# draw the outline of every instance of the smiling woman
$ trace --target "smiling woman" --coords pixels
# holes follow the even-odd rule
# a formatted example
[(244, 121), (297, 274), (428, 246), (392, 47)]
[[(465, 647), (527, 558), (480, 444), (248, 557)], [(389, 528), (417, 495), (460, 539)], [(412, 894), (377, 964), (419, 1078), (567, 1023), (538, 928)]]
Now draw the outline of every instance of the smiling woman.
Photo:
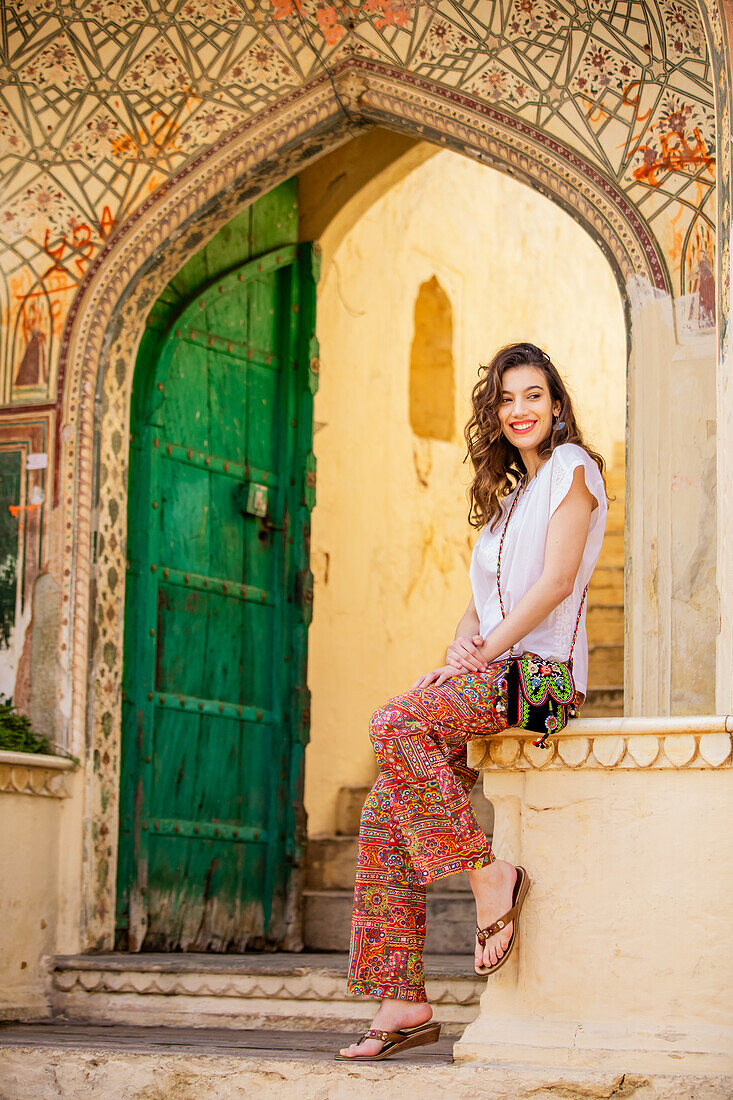
[[(584, 671), (577, 695), (571, 669), (576, 638), (585, 641), (584, 606), (587, 586), (601, 550), (607, 510), (602, 458), (585, 447), (567, 389), (549, 356), (530, 342), (501, 348), (475, 384), (465, 437), (474, 472), (469, 521), (482, 529), (471, 559), (472, 599), (446, 652), (447, 663), (418, 678), (409, 691), (391, 699), (371, 716), (370, 736), (381, 770), (362, 810), (347, 987), (349, 993), (383, 999), (370, 1029), (338, 1055), (344, 1059), (373, 1060), (438, 1039), (424, 985), (425, 887), (437, 879), (465, 871), (476, 901), (475, 972), (490, 975), (506, 963), (519, 937), (519, 917), (531, 883), (527, 869), (497, 857), (475, 817), (468, 797), (478, 775), (466, 765), (469, 740), (505, 730), (511, 725), (533, 728), (534, 709), (544, 718), (542, 748), (549, 732), (566, 723), (569, 703), (579, 704), (586, 686)], [(506, 538), (509, 522), (516, 510), (511, 541)]]
[(567, 386), (547, 354), (532, 343), (518, 343), (499, 350), (472, 391), (473, 414), (465, 429), (465, 439), (477, 473), (471, 490), (472, 506), (469, 522), (476, 528), (492, 521), (492, 528), (496, 526), (499, 516), (499, 501), (524, 474), (529, 481), (558, 445), (566, 442), (577, 443), (588, 452), (603, 473), (604, 459), (584, 443)]

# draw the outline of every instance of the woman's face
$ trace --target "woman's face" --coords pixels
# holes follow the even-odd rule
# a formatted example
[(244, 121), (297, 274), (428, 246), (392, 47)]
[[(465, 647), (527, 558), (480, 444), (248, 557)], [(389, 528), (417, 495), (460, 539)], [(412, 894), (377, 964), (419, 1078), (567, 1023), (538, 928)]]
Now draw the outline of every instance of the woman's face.
[(559, 401), (552, 402), (544, 372), (531, 364), (507, 368), (502, 374), (502, 391), (497, 412), (503, 432), (508, 440), (522, 452), (536, 451), (552, 430), (553, 416), (559, 413), (561, 406)]

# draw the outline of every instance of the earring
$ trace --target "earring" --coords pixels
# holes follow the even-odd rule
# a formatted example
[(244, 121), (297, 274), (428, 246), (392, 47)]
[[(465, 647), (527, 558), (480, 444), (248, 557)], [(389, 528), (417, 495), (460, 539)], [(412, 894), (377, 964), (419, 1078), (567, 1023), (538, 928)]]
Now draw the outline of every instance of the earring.
[(553, 425), (553, 430), (560, 430), (565, 427), (565, 421), (560, 421), (556, 418)]

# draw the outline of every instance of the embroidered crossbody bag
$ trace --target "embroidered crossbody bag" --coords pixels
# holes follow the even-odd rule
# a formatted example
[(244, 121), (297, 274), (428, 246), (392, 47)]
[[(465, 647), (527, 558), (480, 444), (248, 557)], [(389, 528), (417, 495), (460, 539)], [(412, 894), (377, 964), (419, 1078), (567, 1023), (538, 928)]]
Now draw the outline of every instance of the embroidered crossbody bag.
[[(581, 599), (567, 661), (551, 661), (531, 652), (513, 656), (513, 644), (508, 655), (506, 676), (499, 681), (497, 686), (507, 697), (507, 727), (518, 727), (540, 733), (540, 737), (532, 742), (534, 746), (549, 749), (553, 744), (548, 740), (550, 733), (563, 729), (575, 714), (576, 689), (572, 671), (572, 656), (588, 586), (586, 583)], [(515, 496), (506, 519), (499, 544), (497, 564), (497, 584), (502, 617), (506, 618), (500, 582), (501, 553), (505, 535), (515, 505), (526, 484), (523, 480), (521, 490)]]

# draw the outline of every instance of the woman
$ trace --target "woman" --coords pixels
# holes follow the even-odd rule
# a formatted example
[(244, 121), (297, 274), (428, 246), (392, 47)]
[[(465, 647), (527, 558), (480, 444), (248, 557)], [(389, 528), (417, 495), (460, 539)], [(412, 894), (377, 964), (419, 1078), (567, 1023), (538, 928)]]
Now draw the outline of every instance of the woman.
[(439, 1030), (425, 995), (422, 961), (425, 933), (425, 884), (465, 870), (476, 901), (477, 931), (474, 966), (487, 974), (502, 966), (515, 942), (514, 927), (530, 882), (525, 870), (495, 856), (472, 811), (468, 797), (478, 774), (467, 767), (467, 740), (506, 729), (506, 657), (527, 651), (566, 662), (572, 650), (577, 705), (584, 700), (588, 674), (583, 592), (598, 559), (605, 528), (607, 505), (603, 459), (584, 444), (566, 387), (546, 353), (529, 343), (518, 343), (500, 350), (475, 384), (465, 437), (474, 472), (469, 522), (480, 530), (469, 567), (472, 597), (447, 650), (447, 664), (418, 678), (408, 692), (392, 699), (373, 714), (369, 731), (381, 770), (362, 812), (347, 986), (349, 993), (383, 999), (370, 1030), (339, 1056), (368, 1061), (438, 1039)]

